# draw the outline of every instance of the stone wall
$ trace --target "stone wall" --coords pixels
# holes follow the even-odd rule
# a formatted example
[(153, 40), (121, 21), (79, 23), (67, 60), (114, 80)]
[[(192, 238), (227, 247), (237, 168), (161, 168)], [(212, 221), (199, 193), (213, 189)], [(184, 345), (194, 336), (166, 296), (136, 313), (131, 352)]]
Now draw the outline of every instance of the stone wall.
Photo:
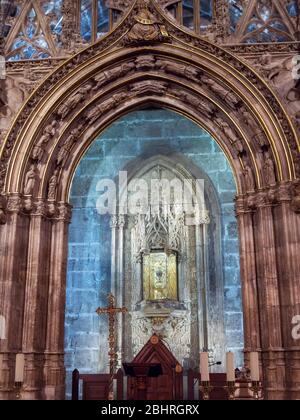
[(237, 365), (242, 365), (243, 332), (237, 225), (235, 217), (233, 200), (236, 193), (235, 182), (229, 165), (222, 151), (209, 134), (187, 119), (169, 111), (161, 110), (145, 110), (131, 113), (111, 125), (92, 145), (79, 164), (73, 182), (71, 194), (71, 202), (74, 207), (70, 229), (68, 269), (65, 343), (68, 390), (70, 394), (70, 373), (76, 367), (82, 372), (104, 372), (108, 370), (107, 346), (107, 322), (104, 316), (100, 318), (95, 314), (96, 307), (106, 305), (106, 295), (110, 290), (110, 230), (108, 217), (98, 215), (96, 208), (97, 195), (96, 186), (100, 178), (116, 178), (119, 171), (136, 158), (142, 156), (150, 157), (159, 154), (181, 154), (203, 170), (210, 178), (218, 193), (222, 215), (223, 260), (225, 293), (224, 302), (227, 349), (237, 352)]

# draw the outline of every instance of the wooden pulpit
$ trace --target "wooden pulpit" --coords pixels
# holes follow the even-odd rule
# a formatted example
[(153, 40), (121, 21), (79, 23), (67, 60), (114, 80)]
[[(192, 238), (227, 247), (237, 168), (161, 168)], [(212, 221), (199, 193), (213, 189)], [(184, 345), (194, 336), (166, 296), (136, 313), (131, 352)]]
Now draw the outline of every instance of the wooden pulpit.
[[(146, 377), (146, 390), (144, 389), (142, 393), (143, 399), (150, 400), (183, 400), (183, 374), (182, 367), (171, 352), (157, 335), (154, 334), (129, 365), (142, 366), (160, 365), (161, 371), (158, 376), (151, 376)], [(140, 386), (142, 386), (142, 380), (128, 374), (127, 399), (132, 400), (139, 399), (136, 393), (137, 387), (137, 381), (140, 380)], [(144, 378), (143, 380), (143, 386), (145, 383)]]
[(134, 379), (133, 383), (135, 389), (132, 390), (132, 400), (147, 400), (147, 392), (148, 378), (156, 378), (163, 374), (162, 366), (158, 363), (123, 363), (124, 372), (128, 376)]

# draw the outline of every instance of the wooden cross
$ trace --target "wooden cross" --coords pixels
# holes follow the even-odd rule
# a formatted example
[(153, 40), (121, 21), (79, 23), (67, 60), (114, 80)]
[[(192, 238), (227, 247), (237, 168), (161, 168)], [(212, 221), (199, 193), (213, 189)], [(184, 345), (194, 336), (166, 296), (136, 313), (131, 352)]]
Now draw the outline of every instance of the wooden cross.
[(108, 306), (103, 308), (99, 308), (95, 311), (99, 316), (103, 314), (107, 314), (109, 323), (109, 335), (108, 339), (109, 347), (109, 353), (108, 351), (110, 366), (110, 374), (109, 395), (109, 399), (113, 399), (113, 380), (115, 372), (115, 368), (117, 359), (116, 345), (115, 334), (115, 327), (116, 317), (118, 313), (125, 313), (128, 311), (126, 307), (118, 308), (115, 305), (115, 297), (110, 293), (108, 296)]

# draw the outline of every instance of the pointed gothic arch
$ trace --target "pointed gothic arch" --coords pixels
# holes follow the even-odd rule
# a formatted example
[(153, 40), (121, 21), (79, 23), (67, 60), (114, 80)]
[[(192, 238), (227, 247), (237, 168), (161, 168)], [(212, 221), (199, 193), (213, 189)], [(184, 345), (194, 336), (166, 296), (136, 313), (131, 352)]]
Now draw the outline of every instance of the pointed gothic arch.
[[(9, 396), (13, 387), (14, 355), (18, 350), (26, 353), (25, 395), (31, 398), (64, 398), (63, 327), (68, 224), (71, 214), (68, 197), (72, 176), (81, 157), (93, 139), (113, 121), (128, 111), (152, 104), (177, 111), (206, 128), (221, 146), (232, 166), (238, 186), (236, 205), (239, 228), (245, 323), (245, 351), (260, 350), (266, 395), (270, 398), (282, 397), (284, 388), (290, 397), (299, 397), (297, 375), (289, 377), (291, 368), (300, 371), (299, 354), (287, 329), (281, 326), (290, 324), (289, 315), (300, 311), (299, 297), (293, 291), (299, 281), (299, 261), (296, 257), (299, 244), (299, 213), (298, 185), (299, 171), (299, 142), (287, 113), (269, 87), (246, 63), (227, 51), (181, 29), (164, 15), (156, 4), (150, 1), (149, 8), (158, 21), (150, 24), (151, 40), (145, 38), (135, 19), (139, 11), (139, 0), (112, 33), (67, 61), (53, 72), (32, 94), (16, 118), (1, 149), (0, 172), (1, 259), (0, 274), (4, 282), (0, 312), (6, 317), (8, 336), (1, 349), (5, 356), (4, 396)], [(278, 261), (288, 261), (284, 269), (278, 265)]]

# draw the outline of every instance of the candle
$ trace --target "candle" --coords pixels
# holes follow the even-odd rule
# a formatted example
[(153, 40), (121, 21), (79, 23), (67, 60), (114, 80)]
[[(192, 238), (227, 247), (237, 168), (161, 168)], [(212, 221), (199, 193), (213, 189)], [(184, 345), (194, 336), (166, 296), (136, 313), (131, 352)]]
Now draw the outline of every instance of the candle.
[(24, 379), (24, 373), (25, 359), (24, 354), (17, 354), (16, 356), (15, 375), (15, 382), (18, 383), (23, 383)]
[(257, 382), (260, 380), (259, 361), (259, 356), (257, 352), (251, 352), (250, 355), (250, 365), (251, 375), (251, 379), (253, 382)]
[(3, 354), (0, 354), (0, 384), (2, 384), (4, 378), (3, 369)]
[(227, 382), (235, 382), (235, 372), (234, 359), (234, 355), (232, 352), (228, 352), (226, 355), (226, 364), (227, 378)]
[(208, 353), (206, 352), (201, 352), (200, 355), (200, 365), (201, 381), (204, 382), (209, 382), (210, 379), (209, 374), (209, 362)]

